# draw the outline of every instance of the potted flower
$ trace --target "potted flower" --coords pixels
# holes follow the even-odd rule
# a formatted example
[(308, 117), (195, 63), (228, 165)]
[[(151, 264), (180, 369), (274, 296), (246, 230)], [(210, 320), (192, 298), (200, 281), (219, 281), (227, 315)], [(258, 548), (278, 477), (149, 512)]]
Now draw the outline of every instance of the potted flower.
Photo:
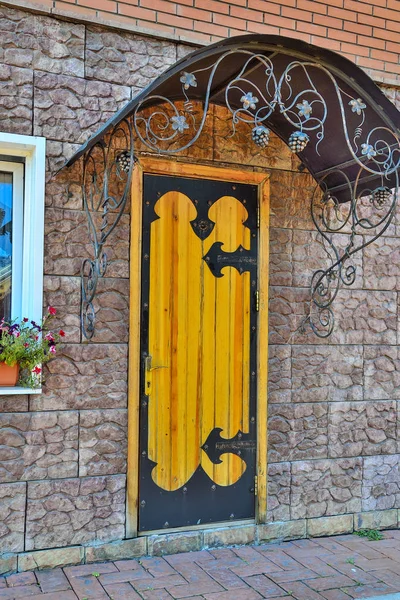
[(0, 386), (14, 386), (18, 383), (23, 386), (34, 388), (40, 385), (41, 379), (42, 365), (50, 360), (55, 356), (61, 340), (65, 334), (63, 330), (51, 331), (48, 327), (49, 322), (56, 313), (56, 309), (48, 306), (48, 312), (40, 324), (25, 318), (19, 322), (15, 320), (8, 323), (4, 318), (0, 321)]

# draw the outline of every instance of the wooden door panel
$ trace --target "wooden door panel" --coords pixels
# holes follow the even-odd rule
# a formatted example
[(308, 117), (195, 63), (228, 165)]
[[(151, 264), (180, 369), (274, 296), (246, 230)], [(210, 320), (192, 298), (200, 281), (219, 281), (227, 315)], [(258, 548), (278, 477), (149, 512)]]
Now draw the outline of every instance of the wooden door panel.
[[(215, 277), (208, 266), (206, 261), (202, 261), (201, 272), (203, 287), (201, 332), (202, 362), (205, 363), (203, 385), (199, 395), (202, 408), (202, 441), (201, 445), (205, 444), (210, 431), (217, 427), (221, 428), (221, 438), (230, 439), (240, 430), (248, 434), (249, 420), (248, 408), (249, 400), (248, 374), (249, 370), (249, 326), (250, 275), (248, 271), (241, 274), (235, 268), (229, 267), (222, 268), (223, 276)], [(207, 254), (215, 243), (221, 242), (225, 252), (234, 252), (240, 246), (250, 251), (250, 231), (244, 224), (248, 216), (246, 208), (233, 196), (224, 196), (217, 200), (209, 209), (209, 217), (215, 224), (210, 236), (203, 242), (203, 256)], [(218, 485), (232, 485), (240, 478), (246, 467), (244, 461), (230, 452), (220, 456), (221, 463), (214, 465), (205, 452), (201, 453), (201, 465), (210, 478)]]
[(140, 530), (180, 526), (254, 516), (254, 487), (256, 435), (255, 337), (255, 308), (257, 231), (256, 226), (257, 186), (171, 177), (145, 175), (144, 180), (143, 271), (142, 290), (142, 352), (144, 365), (142, 383), (143, 391), (140, 430)]
[(202, 253), (198, 238), (189, 224), (196, 216), (196, 209), (189, 198), (178, 192), (168, 192), (155, 203), (154, 211), (159, 218), (152, 222), (150, 236), (150, 286), (149, 309), (149, 338), (148, 353), (152, 358), (152, 391), (149, 402), (148, 458), (157, 464), (152, 473), (152, 479), (161, 488), (168, 491), (179, 489), (188, 481), (198, 467), (200, 454), (199, 407), (196, 401), (198, 380), (201, 283), (194, 266), (202, 262)]

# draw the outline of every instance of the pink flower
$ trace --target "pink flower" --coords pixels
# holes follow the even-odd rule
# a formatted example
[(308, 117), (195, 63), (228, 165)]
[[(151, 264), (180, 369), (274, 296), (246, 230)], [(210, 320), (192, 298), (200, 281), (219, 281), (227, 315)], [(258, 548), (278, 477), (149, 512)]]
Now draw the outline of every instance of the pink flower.
[(40, 374), (42, 369), (38, 366), (36, 366), (32, 371), (32, 373), (36, 374)]
[(13, 336), (17, 338), (20, 337), (20, 332), (14, 330), (13, 332)]
[(54, 337), (52, 333), (50, 332), (49, 332), (45, 335), (45, 339), (49, 341), (54, 341)]
[(56, 348), (55, 346), (51, 346), (49, 350), (52, 354), (56, 354)]
[(57, 311), (56, 310), (54, 307), (50, 306), (49, 305), (48, 310), (49, 314), (53, 316), (55, 315)]

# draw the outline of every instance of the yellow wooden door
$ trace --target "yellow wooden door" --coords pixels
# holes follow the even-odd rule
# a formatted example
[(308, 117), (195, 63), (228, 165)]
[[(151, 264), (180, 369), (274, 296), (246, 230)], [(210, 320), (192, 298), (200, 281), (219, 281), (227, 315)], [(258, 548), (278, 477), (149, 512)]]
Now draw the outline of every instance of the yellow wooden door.
[(253, 517), (256, 434), (256, 383), (255, 372), (256, 350), (257, 228), (257, 186), (165, 176), (144, 175), (142, 295), (142, 339), (143, 373), (142, 384), (140, 494), (139, 529), (146, 530), (174, 527)]

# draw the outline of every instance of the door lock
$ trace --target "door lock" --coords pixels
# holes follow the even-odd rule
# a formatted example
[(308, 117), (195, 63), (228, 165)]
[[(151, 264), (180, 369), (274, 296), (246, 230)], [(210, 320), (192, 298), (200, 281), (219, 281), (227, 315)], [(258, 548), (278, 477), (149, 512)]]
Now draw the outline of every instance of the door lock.
[(152, 367), (152, 355), (147, 355), (144, 360), (145, 374), (145, 388), (144, 392), (146, 396), (150, 396), (152, 389), (152, 372), (158, 369), (169, 368), (166, 366), (158, 366)]

